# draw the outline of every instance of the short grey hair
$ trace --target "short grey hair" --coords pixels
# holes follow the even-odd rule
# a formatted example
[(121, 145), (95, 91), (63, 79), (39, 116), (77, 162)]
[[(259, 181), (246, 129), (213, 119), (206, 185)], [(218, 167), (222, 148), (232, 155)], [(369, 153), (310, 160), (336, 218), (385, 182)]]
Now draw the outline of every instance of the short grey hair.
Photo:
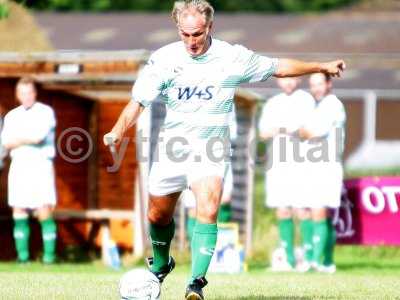
[(214, 9), (208, 1), (204, 0), (185, 0), (181, 1), (175, 1), (174, 6), (172, 11), (172, 15), (171, 15), (176, 24), (179, 24), (179, 20), (180, 16), (183, 12), (188, 10), (192, 10), (196, 11), (205, 17), (206, 23), (207, 24), (211, 24), (209, 23), (213, 21), (214, 13)]

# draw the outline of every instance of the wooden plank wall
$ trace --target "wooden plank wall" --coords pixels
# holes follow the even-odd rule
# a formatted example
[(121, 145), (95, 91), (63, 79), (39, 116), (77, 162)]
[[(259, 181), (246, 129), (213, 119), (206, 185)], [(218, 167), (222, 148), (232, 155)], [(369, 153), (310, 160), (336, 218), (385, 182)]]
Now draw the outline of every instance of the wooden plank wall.
[(113, 166), (113, 159), (108, 149), (103, 144), (102, 138), (105, 133), (109, 132), (126, 104), (126, 101), (100, 102), (98, 108), (98, 158), (97, 162), (98, 170), (98, 199), (97, 208), (125, 209), (133, 209), (134, 182), (135, 182), (137, 166), (136, 157), (136, 149), (134, 141), (135, 135), (135, 128), (130, 129), (126, 136), (129, 140), (129, 144), (123, 157), (122, 165), (116, 173), (111, 173), (107, 171), (107, 167)]

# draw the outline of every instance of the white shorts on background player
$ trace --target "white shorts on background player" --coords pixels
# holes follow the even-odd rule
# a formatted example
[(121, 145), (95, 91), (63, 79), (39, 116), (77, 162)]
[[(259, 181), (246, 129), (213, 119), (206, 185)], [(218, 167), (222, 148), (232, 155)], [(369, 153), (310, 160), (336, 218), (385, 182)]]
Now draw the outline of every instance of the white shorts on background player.
[[(213, 176), (224, 176), (228, 164), (227, 160), (213, 161), (213, 157), (219, 157), (223, 146), (216, 146), (207, 152), (207, 147), (212, 140), (219, 139), (224, 142), (226, 149), (230, 149), (229, 127), (233, 108), (233, 100), (236, 87), (242, 83), (257, 82), (267, 80), (275, 71), (278, 61), (267, 57), (261, 56), (239, 45), (232, 45), (212, 38), (211, 46), (205, 54), (197, 57), (191, 57), (187, 52), (182, 42), (172, 43), (154, 52), (141, 72), (132, 90), (132, 100), (140, 103), (147, 108), (156, 98), (161, 97), (166, 106), (166, 117), (160, 129), (160, 137), (165, 145), (173, 139), (180, 138), (186, 139), (188, 145), (178, 144), (172, 151), (174, 156), (184, 153), (189, 156), (184, 162), (175, 162), (168, 158), (165, 146), (159, 145), (159, 161), (152, 163), (149, 180), (149, 192), (155, 195), (164, 195), (184, 190), (194, 181), (204, 177)], [(196, 156), (202, 157), (200, 163)]]
[[(267, 167), (265, 179), (266, 197), (266, 205), (273, 208), (282, 207), (289, 207), (293, 206), (295, 199), (306, 197), (300, 193), (302, 185), (307, 182), (307, 178), (301, 175), (302, 171), (302, 164), (296, 161), (294, 151), (304, 152), (304, 143), (299, 141), (297, 150), (292, 138), (285, 134), (279, 134), (272, 139), (268, 148), (267, 157)], [(284, 128), (291, 132), (295, 131), (303, 125), (313, 110), (315, 104), (314, 100), (310, 94), (302, 90), (297, 90), (290, 95), (283, 93), (277, 95), (270, 99), (265, 105), (262, 111), (259, 122), (259, 131), (264, 132), (276, 128)]]
[(50, 106), (37, 102), (29, 109), (25, 109), (22, 105), (12, 110), (5, 116), (3, 129), (1, 135), (2, 143), (6, 144), (14, 138), (25, 139), (33, 139), (43, 141), (39, 144), (35, 145), (23, 145), (10, 151), (11, 159), (11, 163), (8, 176), (8, 202), (11, 207), (15, 207), (35, 209), (47, 205), (56, 205), (55, 173), (54, 172), (53, 160), (55, 156), (55, 148), (54, 143), (56, 122), (53, 110)]
[[(305, 175), (308, 180), (308, 184), (303, 186), (302, 193), (307, 194), (307, 204), (305, 207), (303, 203), (296, 205), (301, 207), (318, 208), (326, 207), (335, 208), (340, 207), (341, 194), (343, 182), (343, 176), (342, 157), (344, 145), (346, 113), (343, 105), (339, 99), (334, 95), (330, 94), (320, 101), (305, 125), (305, 128), (318, 137), (328, 146), (328, 161), (323, 161), (313, 162), (307, 159), (305, 165)], [(320, 146), (322, 144), (308, 144), (308, 148)]]

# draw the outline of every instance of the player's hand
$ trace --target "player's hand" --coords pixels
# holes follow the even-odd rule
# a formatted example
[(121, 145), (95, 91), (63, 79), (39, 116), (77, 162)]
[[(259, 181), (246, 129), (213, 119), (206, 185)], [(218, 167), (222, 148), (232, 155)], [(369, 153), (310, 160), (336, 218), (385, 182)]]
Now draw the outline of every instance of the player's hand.
[(109, 147), (118, 145), (120, 143), (121, 139), (120, 135), (119, 137), (115, 132), (110, 132), (106, 134), (105, 134), (103, 138), (103, 143), (104, 141), (105, 146), (109, 146)]
[(332, 76), (335, 77), (340, 77), (342, 72), (345, 70), (346, 66), (344, 61), (342, 60), (336, 60), (334, 61), (328, 62), (323, 64), (322, 68), (322, 72)]

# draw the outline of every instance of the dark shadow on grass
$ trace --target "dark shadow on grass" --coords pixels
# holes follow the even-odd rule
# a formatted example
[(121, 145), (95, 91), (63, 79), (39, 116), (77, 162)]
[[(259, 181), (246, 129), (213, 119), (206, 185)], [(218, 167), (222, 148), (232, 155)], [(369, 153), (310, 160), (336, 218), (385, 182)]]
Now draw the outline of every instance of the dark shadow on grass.
[(377, 262), (355, 262), (351, 263), (341, 263), (337, 265), (339, 271), (346, 271), (355, 270), (353, 271), (360, 270), (370, 269), (381, 270), (388, 270), (386, 271), (395, 270), (400, 270), (400, 263), (398, 263), (392, 262), (394, 263), (384, 262), (381, 263)]

